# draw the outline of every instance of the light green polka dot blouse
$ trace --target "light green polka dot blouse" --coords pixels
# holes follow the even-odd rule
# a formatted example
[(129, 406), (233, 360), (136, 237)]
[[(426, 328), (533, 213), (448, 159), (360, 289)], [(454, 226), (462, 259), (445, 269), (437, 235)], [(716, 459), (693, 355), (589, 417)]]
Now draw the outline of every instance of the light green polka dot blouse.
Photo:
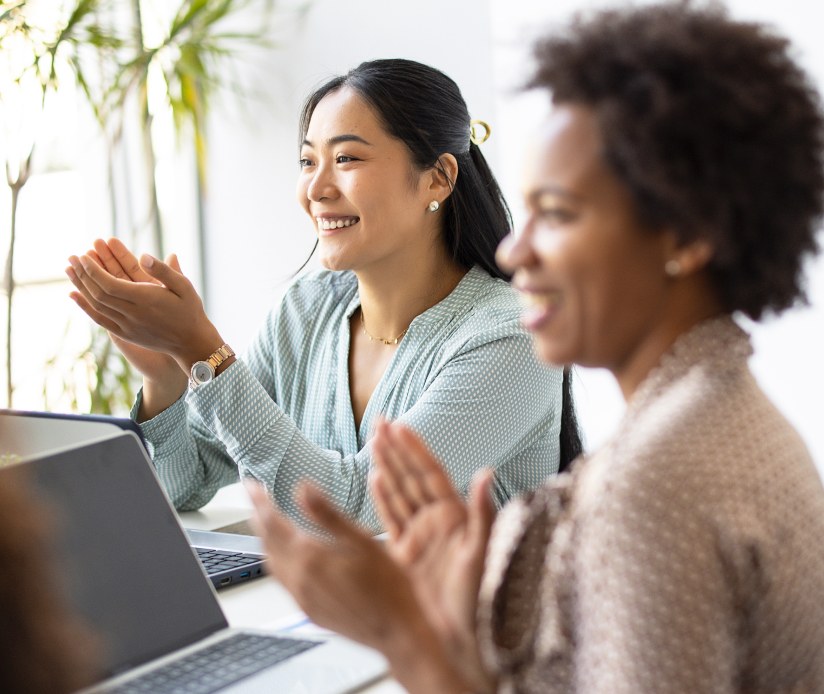
[(562, 371), (537, 362), (529, 336), (519, 324), (517, 299), (507, 283), (473, 267), (449, 296), (414, 319), (368, 403), (359, 430), (355, 428), (348, 379), (349, 318), (360, 305), (355, 276), (349, 272), (320, 271), (297, 280), (268, 318), (246, 354), (212, 382), (187, 392), (164, 412), (141, 424), (160, 478), (177, 509), (194, 510), (208, 502), (220, 487), (238, 480), (239, 474), (263, 481), (280, 507), (299, 522), (302, 518), (292, 497), (298, 480), (311, 479), (350, 516), (375, 533), (382, 529), (367, 487), (371, 453), (368, 440), (377, 415), (404, 422), (419, 433), (443, 463), (457, 487), (465, 493), (476, 470), (487, 466), (495, 469), (494, 495), (499, 506), (511, 497), (538, 485), (558, 468)]

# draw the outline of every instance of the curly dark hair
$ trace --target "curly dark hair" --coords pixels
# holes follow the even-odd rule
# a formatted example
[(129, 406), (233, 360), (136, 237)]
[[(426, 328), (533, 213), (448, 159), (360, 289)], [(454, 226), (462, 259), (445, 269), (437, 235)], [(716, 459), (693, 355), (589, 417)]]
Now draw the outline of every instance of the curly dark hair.
[(95, 659), (92, 652), (98, 642), (68, 612), (46, 559), (50, 551), (45, 510), (27, 492), (24, 465), (20, 465), (20, 474), (5, 474), (0, 489), (0, 601), (0, 690), (6, 694), (42, 693), (57, 694), (72, 692), (93, 682)]
[(632, 193), (642, 220), (653, 228), (672, 227), (683, 243), (702, 236), (714, 243), (715, 253), (709, 268), (725, 308), (759, 320), (766, 311), (778, 313), (796, 303), (807, 303), (802, 273), (805, 256), (818, 251), (817, 235), (824, 203), (824, 122), (820, 98), (809, 78), (793, 59), (788, 41), (763, 25), (731, 20), (722, 6), (679, 2), (578, 14), (566, 31), (540, 40), (534, 49), (538, 65), (526, 88), (548, 88), (554, 103), (578, 103), (594, 110), (603, 136), (606, 161)]

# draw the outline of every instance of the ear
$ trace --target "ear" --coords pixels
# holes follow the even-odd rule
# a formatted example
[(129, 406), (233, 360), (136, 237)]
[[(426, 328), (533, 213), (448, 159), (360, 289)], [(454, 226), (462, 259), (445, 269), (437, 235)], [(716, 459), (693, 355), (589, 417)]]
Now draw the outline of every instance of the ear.
[(438, 159), (431, 169), (427, 172), (426, 189), (428, 199), (436, 200), (441, 203), (448, 198), (452, 191), (458, 176), (458, 163), (455, 157), (450, 153), (443, 153)]
[(664, 268), (667, 275), (682, 277), (690, 276), (703, 270), (715, 255), (715, 245), (705, 237), (699, 237), (684, 244), (678, 245), (674, 234), (671, 234), (672, 244), (666, 255)]

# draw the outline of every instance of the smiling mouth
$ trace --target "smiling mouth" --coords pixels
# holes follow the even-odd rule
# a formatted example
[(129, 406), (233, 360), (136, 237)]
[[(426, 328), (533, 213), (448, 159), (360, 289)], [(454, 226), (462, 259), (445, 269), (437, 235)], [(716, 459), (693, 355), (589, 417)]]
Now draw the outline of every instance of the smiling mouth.
[(521, 324), (530, 331), (536, 331), (553, 319), (560, 308), (562, 303), (562, 296), (560, 291), (534, 292), (519, 290), (519, 299), (522, 307), (521, 318)]
[(315, 217), (318, 231), (334, 230), (349, 227), (359, 222), (360, 218), (356, 216), (349, 217), (339, 217), (335, 218), (323, 217)]

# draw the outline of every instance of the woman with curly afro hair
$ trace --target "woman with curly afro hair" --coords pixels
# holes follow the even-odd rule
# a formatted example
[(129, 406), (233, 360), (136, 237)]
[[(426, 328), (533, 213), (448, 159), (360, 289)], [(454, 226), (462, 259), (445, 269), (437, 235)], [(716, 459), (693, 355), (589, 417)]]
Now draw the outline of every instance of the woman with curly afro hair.
[(718, 6), (670, 3), (587, 14), (536, 46), (537, 67), (528, 85), (549, 92), (554, 108), (532, 144), (523, 187), (528, 218), (522, 231), (502, 243), (497, 257), (524, 298), (523, 322), (532, 332), (536, 352), (546, 362), (607, 368), (616, 379), (628, 406), (613, 439), (532, 494), (511, 501), (493, 521), (488, 475), (478, 477), (468, 504), (460, 499), (420, 440), (399, 424), (383, 423), (375, 439), (373, 491), (389, 534), (387, 550), (369, 541), (310, 488), (300, 497), (309, 514), (339, 540), (323, 543), (299, 532), (252, 490), (274, 572), (314, 620), (384, 651), (397, 678), (412, 692), (500, 691), (605, 694), (737, 692), (751, 694), (824, 693), (824, 487), (803, 441), (761, 390), (748, 368), (751, 340), (737, 322), (739, 313), (756, 320), (804, 301), (802, 266), (816, 248), (824, 201), (824, 119), (818, 95), (790, 55), (789, 43), (765, 26), (733, 20)]

